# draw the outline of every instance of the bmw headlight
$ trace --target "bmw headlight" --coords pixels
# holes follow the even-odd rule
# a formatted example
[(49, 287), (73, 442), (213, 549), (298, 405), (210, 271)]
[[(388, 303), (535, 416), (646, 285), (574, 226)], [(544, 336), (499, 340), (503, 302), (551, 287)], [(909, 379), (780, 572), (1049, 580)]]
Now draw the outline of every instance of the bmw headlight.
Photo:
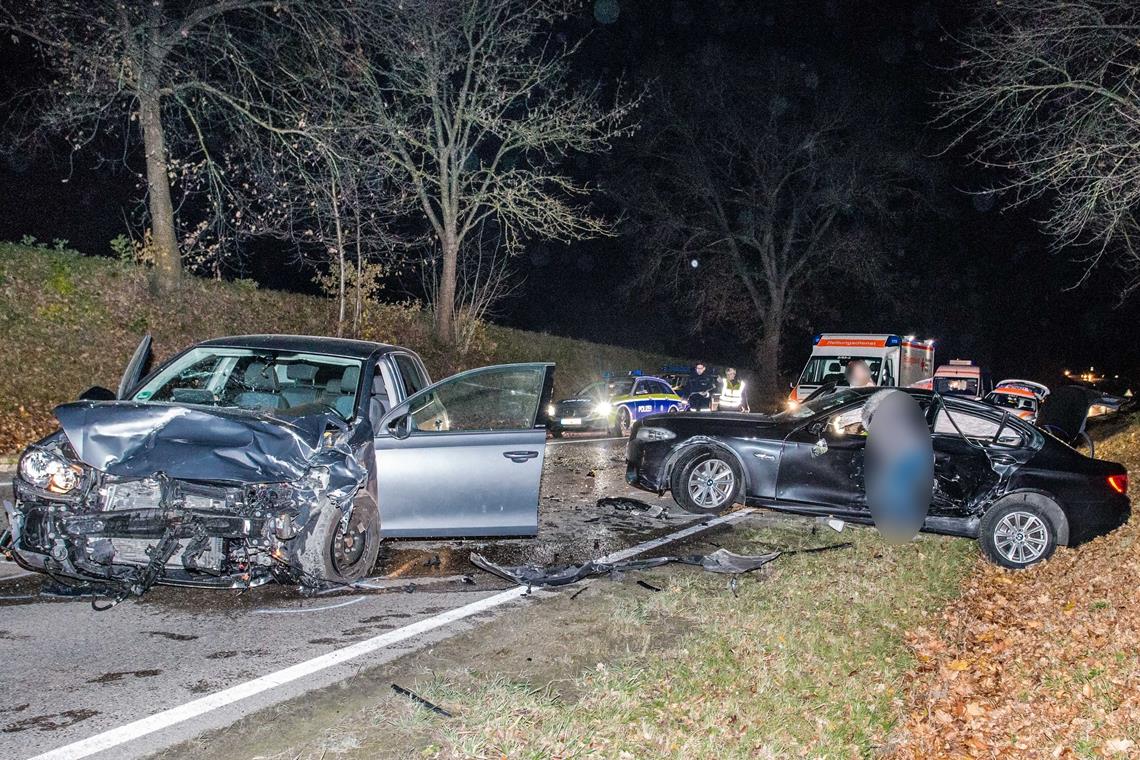
[(548, 405), (546, 409), (548, 417), (554, 418), (553, 417), (557, 416), (557, 410), (556, 405), (552, 403)]
[(676, 438), (676, 433), (670, 430), (662, 428), (647, 426), (639, 428), (636, 437), (640, 441), (652, 442), (670, 440)]
[(608, 416), (612, 410), (612, 404), (608, 402), (600, 402), (594, 406), (594, 410), (595, 414), (601, 416)]
[(66, 494), (76, 489), (81, 481), (84, 469), (47, 450), (41, 449), (31, 449), (20, 460), (18, 468), (19, 474), (22, 479), (38, 488), (59, 494)]

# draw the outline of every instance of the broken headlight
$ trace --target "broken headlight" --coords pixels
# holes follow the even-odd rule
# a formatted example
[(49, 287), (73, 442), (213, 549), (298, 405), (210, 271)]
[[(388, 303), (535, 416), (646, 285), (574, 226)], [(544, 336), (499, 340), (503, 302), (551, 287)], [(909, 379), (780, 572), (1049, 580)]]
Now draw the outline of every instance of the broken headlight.
[(68, 494), (80, 485), (83, 473), (82, 468), (45, 449), (30, 449), (20, 460), (18, 469), (21, 478), (36, 487), (56, 494)]
[(639, 429), (636, 435), (637, 440), (650, 442), (670, 440), (676, 438), (676, 433), (667, 429), (647, 426)]

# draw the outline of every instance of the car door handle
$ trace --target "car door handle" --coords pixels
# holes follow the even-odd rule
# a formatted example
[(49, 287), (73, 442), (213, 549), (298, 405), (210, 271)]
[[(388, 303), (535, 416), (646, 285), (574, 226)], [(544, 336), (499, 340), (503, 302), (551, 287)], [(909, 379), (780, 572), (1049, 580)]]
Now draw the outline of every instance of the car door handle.
[(1017, 463), (1017, 460), (1012, 456), (1004, 454), (990, 454), (989, 458), (991, 462), (1001, 465), (1008, 465)]
[(536, 451), (508, 451), (503, 453), (503, 456), (516, 463), (523, 463), (535, 458), (540, 454)]

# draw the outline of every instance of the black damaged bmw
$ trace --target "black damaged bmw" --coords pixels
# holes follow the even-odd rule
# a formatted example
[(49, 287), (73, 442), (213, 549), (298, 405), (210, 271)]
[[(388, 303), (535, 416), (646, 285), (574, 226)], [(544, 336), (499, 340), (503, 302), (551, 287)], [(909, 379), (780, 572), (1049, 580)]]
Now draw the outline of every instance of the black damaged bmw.
[[(935, 457), (933, 492), (923, 531), (976, 538), (988, 559), (1007, 568), (1022, 568), (1048, 558), (1058, 545), (1073, 546), (1116, 529), (1130, 518), (1127, 471), (1121, 464), (1088, 458), (1047, 433), (1002, 410), (966, 399), (941, 397), (926, 391), (906, 389), (925, 411)], [(695, 414), (650, 416), (634, 424), (627, 451), (627, 482), (658, 494), (669, 490), (680, 507), (692, 513), (718, 513), (738, 503), (799, 514), (832, 517), (858, 523), (872, 523), (865, 496), (863, 464), (867, 436), (862, 423), (863, 408), (876, 389), (843, 388), (771, 417), (751, 414)]]

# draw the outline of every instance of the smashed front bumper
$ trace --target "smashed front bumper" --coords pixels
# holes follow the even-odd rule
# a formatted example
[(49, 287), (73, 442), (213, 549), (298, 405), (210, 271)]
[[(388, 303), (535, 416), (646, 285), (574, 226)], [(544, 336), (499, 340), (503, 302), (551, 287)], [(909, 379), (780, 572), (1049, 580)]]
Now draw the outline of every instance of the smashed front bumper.
[(17, 478), (14, 482), (16, 502), (9, 510), (12, 556), (20, 565), (69, 583), (121, 595), (141, 595), (153, 584), (247, 588), (276, 579), (287, 582), (297, 579), (288, 546), (310, 517), (309, 495), (288, 484), (227, 487), (156, 478), (126, 480), (103, 477), (73, 496), (63, 497), (41, 491)]

